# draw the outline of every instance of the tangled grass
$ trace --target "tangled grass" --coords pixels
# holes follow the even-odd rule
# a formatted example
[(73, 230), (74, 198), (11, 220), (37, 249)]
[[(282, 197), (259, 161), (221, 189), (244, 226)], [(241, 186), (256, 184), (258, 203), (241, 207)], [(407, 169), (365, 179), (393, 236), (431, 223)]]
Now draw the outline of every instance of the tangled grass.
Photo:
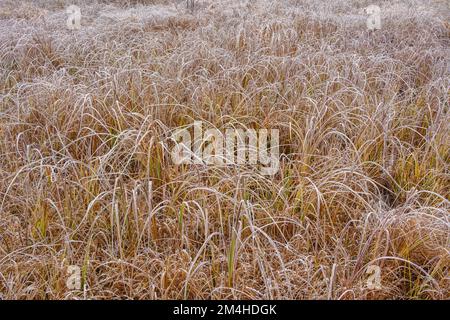
[[(0, 299), (78, 299), (83, 298), (194, 299), (449, 299), (450, 117), (450, 10), (447, 1), (318, 1), (283, 0), (277, 1), (196, 1), (195, 10), (188, 10), (183, 1), (27, 1), (1, 0), (0, 13)], [(241, 166), (174, 165), (169, 155), (171, 130), (198, 120), (222, 129), (229, 126), (280, 129), (280, 170), (274, 177), (262, 176), (253, 167)], [(363, 9), (371, 3), (382, 7), (382, 30), (368, 32)], [(66, 29), (66, 6), (76, 3), (82, 11), (81, 30)], [(81, 266), (82, 290), (66, 288), (67, 266)], [(367, 288), (367, 267), (373, 265), (381, 267), (381, 289)]]

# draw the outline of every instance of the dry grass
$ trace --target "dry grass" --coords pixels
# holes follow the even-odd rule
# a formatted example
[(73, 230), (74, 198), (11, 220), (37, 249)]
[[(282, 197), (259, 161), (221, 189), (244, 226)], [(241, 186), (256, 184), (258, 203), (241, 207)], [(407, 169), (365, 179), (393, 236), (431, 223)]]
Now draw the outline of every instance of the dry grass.
[[(27, 1), (2, 0), (0, 10), (0, 299), (134, 298), (139, 299), (373, 299), (378, 298), (449, 299), (450, 118), (449, 103), (450, 71), (450, 9), (445, 1), (279, 1), (198, 1), (192, 15), (183, 1), (96, 2), (35, 0)], [(280, 129), (281, 169), (274, 177), (261, 176), (254, 167), (174, 166), (168, 152), (170, 131), (195, 120), (204, 120), (221, 129), (231, 125)], [(363, 9), (372, 2), (382, 7), (382, 30), (367, 32)], [(76, 32), (66, 29), (66, 6), (78, 3), (82, 12), (82, 28)], [(65, 287), (67, 266), (82, 266), (82, 291)], [(367, 266), (381, 266), (382, 290), (367, 289)]]

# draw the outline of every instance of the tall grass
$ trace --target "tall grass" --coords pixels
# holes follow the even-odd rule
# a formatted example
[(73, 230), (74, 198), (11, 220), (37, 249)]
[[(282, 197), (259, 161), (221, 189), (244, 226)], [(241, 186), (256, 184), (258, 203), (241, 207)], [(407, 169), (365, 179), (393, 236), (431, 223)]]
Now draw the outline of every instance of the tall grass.
[[(391, 2), (347, 1), (196, 1), (194, 14), (172, 1), (95, 2), (87, 1), (5, 1), (0, 3), (0, 298), (43, 299), (115, 298), (164, 299), (354, 299), (399, 298), (448, 299), (450, 178), (450, 124), (449, 101), (450, 13), (444, 2), (407, 0)], [(273, 177), (261, 176), (256, 168), (241, 166), (174, 165), (170, 157), (170, 132), (196, 120), (217, 128), (271, 128), (280, 130), (280, 171)], [(368, 32), (363, 9), (374, 2), (382, 9), (382, 29)], [(68, 265), (81, 266), (83, 289), (70, 291), (65, 285)], [(80, 5), (82, 17), (80, 30), (66, 30), (66, 5)], [(367, 269), (371, 264), (381, 267), (381, 290), (367, 289)]]

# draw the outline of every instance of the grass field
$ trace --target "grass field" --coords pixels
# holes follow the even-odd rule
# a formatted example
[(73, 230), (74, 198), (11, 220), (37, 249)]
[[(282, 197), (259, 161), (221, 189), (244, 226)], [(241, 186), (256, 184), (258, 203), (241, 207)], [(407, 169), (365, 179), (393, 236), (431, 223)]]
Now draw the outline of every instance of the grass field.
[[(193, 9), (186, 8), (186, 1), (100, 1), (0, 0), (0, 299), (345, 299), (450, 299), (450, 2), (435, 0), (374, 1), (314, 0), (197, 1)], [(223, 131), (227, 128), (279, 129), (280, 167), (274, 176), (261, 175), (255, 166), (239, 165), (174, 164), (170, 156), (171, 132), (196, 120)], [(368, 31), (365, 8), (371, 4), (381, 7), (381, 30)], [(81, 28), (68, 30), (66, 7), (74, 4), (81, 9)], [(72, 265), (79, 269), (81, 287), (66, 286)]]

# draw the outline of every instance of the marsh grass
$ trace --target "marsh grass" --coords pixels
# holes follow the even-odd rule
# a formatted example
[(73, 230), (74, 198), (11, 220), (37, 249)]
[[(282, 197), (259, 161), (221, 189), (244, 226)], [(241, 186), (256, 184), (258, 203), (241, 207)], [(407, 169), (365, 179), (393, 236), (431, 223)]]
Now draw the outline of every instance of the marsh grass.
[[(373, 2), (325, 1), (197, 1), (195, 16), (170, 1), (97, 2), (40, 0), (19, 2), (5, 0), (0, 5), (0, 298), (30, 299), (132, 298), (143, 299), (372, 299), (376, 298), (427, 299), (448, 299), (450, 160), (449, 68), (450, 40), (449, 10), (442, 1), (411, 1), (379, 2), (382, 10), (382, 30), (367, 32), (362, 9)], [(200, 120), (219, 129), (227, 127), (280, 129), (280, 171), (273, 177), (261, 176), (255, 168), (244, 166), (173, 165), (170, 156), (170, 131)], [(79, 4), (82, 13), (81, 30), (66, 30), (66, 5)], [(65, 283), (69, 264), (82, 267), (82, 290), (67, 290)], [(381, 266), (382, 290), (368, 290), (366, 270), (370, 264)]]

